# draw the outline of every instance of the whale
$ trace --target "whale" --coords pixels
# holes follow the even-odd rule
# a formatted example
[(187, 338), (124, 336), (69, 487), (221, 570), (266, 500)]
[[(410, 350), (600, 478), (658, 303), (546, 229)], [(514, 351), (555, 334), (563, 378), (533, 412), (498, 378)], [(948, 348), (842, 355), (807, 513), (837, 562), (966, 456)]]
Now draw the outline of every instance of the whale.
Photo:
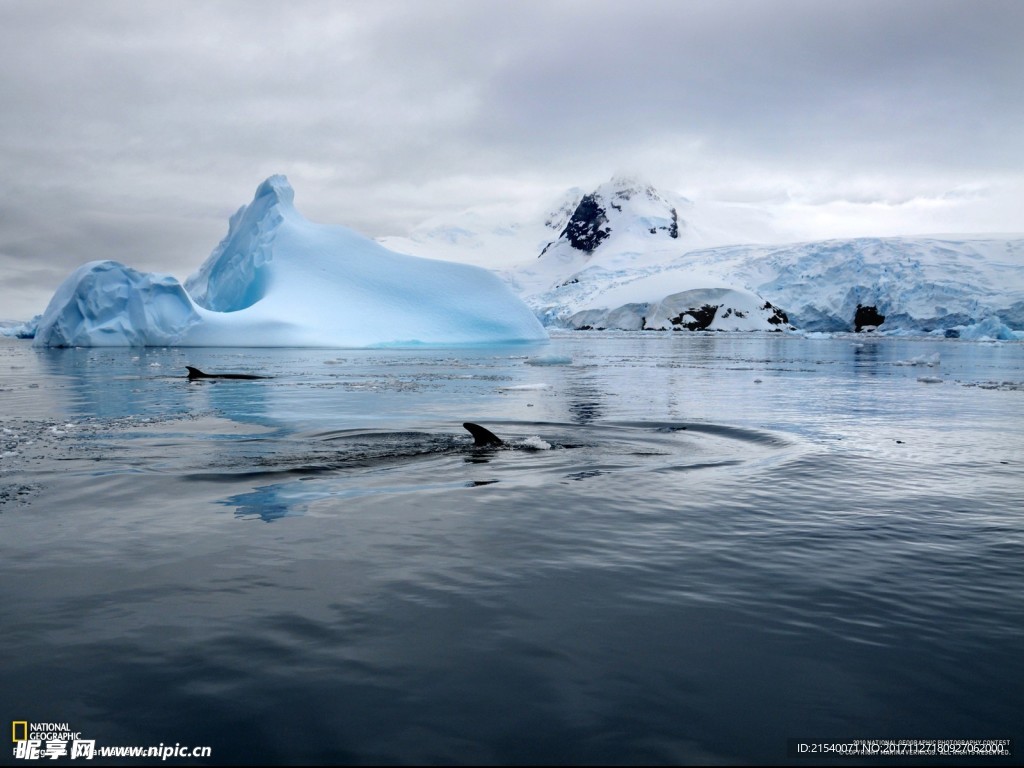
[(259, 375), (235, 373), (206, 373), (197, 368), (190, 366), (186, 366), (189, 380), (204, 379), (223, 379), (246, 380), (266, 379), (271, 377)]
[[(282, 446), (267, 463), (241, 469), (233, 462), (222, 472), (205, 468), (196, 476), (208, 480), (222, 479), (237, 482), (242, 478), (279, 482), (284, 477), (309, 478), (349, 471), (366, 471), (376, 467), (448, 456), (462, 456), (466, 463), (487, 464), (506, 452), (537, 452), (552, 449), (579, 448), (575, 443), (549, 442), (538, 437), (503, 440), (486, 428), (467, 421), (463, 426), (473, 437), (472, 441), (456, 434), (406, 431), (363, 430), (357, 429), (302, 435), (294, 446)], [(494, 480), (469, 483), (475, 485), (492, 484)]]
[(466, 422), (462, 425), (474, 437), (474, 447), (496, 447), (504, 445), (504, 441), (485, 428), (475, 423)]

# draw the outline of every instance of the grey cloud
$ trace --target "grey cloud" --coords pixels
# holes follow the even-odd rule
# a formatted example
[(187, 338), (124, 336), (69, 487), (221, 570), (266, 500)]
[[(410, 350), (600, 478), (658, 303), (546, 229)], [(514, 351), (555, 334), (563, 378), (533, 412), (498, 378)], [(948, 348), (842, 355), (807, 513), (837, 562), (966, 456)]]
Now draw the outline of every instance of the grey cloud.
[(900, 199), (1024, 173), (1024, 101), (1023, 4), (1012, 1), (921, 0), (832, 3), (800, 0), (687, 2), (373, 2), (0, 2), (0, 151), (5, 171), (0, 193), (0, 251), (10, 259), (70, 268), (93, 258), (119, 258), (134, 266), (186, 274), (222, 237), (227, 218), (267, 174), (286, 172), (296, 187), (299, 208), (316, 220), (344, 223), (373, 235), (399, 232), (442, 210), (596, 182), (625, 167), (698, 196), (702, 191), (747, 199), (777, 199), (790, 186), (815, 198)]
[[(495, 93), (501, 94), (491, 140), (528, 135), (530, 126), (549, 126), (555, 154), (572, 146), (670, 134), (704, 137), (709, 150), (797, 162), (835, 160), (860, 163), (981, 164), (989, 168), (1024, 159), (1013, 127), (1020, 122), (1024, 64), (1017, 38), (1024, 21), (1024, 6), (995, 3), (723, 3), (691, 15), (686, 4), (639, 6), (641, 14), (624, 20), (607, 15), (580, 13), (573, 30), (580, 39), (532, 51), (518, 58), (496, 79)], [(975, 141), (981, 133), (991, 141)]]

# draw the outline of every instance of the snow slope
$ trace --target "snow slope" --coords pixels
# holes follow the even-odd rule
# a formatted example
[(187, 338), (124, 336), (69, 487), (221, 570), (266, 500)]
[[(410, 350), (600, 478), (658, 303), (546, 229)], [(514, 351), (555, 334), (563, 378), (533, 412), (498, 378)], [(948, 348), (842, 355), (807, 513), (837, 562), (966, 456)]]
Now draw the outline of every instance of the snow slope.
[[(544, 229), (528, 222), (506, 227), (477, 215), (478, 230), (462, 227), (460, 237), (446, 242), (421, 232), (403, 244), (413, 253), (420, 249), (486, 265), (488, 233), (498, 231), (531, 233), (517, 240), (509, 233), (502, 244), (501, 263), (512, 262), (511, 254), (518, 247), (520, 262), (502, 270), (502, 276), (547, 325), (580, 328), (701, 328), (729, 330), (796, 328), (812, 331), (854, 331), (859, 306), (885, 318), (876, 328), (883, 333), (943, 333), (1001, 338), (1024, 337), (1024, 239), (1017, 237), (932, 237), (866, 238), (783, 244), (767, 216), (745, 207), (695, 203), (631, 179), (615, 178), (586, 194), (574, 189), (559, 208), (565, 215)], [(707, 320), (707, 306), (718, 307), (710, 323), (694, 323), (693, 309)], [(464, 224), (475, 219), (468, 212), (460, 217)], [(435, 222), (430, 232), (447, 231)], [(537, 235), (551, 238), (540, 246)]]
[(228, 234), (199, 269), (182, 285), (172, 276), (143, 274), (112, 261), (93, 262), (77, 269), (58, 289), (39, 322), (35, 342), (36, 346), (306, 346), (351, 347), (424, 344), (443, 345), (544, 340), (547, 334), (532, 313), (492, 272), (476, 267), (397, 254), (345, 227), (314, 224), (303, 218), (293, 206), (293, 191), (283, 176), (273, 176), (260, 185), (253, 200), (231, 218)]

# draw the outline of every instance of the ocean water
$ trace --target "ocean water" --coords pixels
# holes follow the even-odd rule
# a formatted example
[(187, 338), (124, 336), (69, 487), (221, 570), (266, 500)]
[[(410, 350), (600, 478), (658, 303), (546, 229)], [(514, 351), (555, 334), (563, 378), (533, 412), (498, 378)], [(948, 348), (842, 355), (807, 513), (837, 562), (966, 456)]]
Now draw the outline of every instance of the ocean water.
[[(6, 720), (65, 724), (100, 745), (207, 745), (212, 756), (169, 763), (816, 763), (830, 755), (790, 755), (787, 740), (821, 743), (859, 739), (1016, 739), (1014, 758), (985, 757), (985, 764), (1019, 764), (1024, 735), (1024, 344), (862, 337), (807, 339), (779, 335), (573, 334), (542, 346), (455, 350), (33, 350), (24, 343), (0, 338), (0, 712)], [(183, 366), (266, 375), (268, 379), (187, 381)], [(506, 440), (501, 448), (474, 449), (462, 422), (480, 422)], [(26, 764), (4, 750), (0, 762)]]

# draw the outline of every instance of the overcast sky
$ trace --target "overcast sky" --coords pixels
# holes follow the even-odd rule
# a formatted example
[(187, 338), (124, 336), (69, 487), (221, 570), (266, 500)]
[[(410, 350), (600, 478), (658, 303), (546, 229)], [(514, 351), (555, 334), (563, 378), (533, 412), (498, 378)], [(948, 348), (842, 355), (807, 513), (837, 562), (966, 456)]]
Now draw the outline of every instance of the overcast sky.
[(289, 176), (300, 211), (312, 220), (349, 225), (371, 236), (402, 234), (427, 217), (476, 205), (554, 199), (570, 186), (589, 187), (625, 171), (698, 200), (731, 200), (764, 206), (784, 225), (808, 238), (946, 232), (1022, 232), (1024, 224), (1024, 2), (973, 0), (603, 2), (599, 0), (359, 2), (198, 2), (61, 2), (0, 0), (0, 318), (27, 318), (43, 309), (55, 287), (76, 265), (103, 257), (185, 278), (226, 233), (227, 219), (272, 172)]

